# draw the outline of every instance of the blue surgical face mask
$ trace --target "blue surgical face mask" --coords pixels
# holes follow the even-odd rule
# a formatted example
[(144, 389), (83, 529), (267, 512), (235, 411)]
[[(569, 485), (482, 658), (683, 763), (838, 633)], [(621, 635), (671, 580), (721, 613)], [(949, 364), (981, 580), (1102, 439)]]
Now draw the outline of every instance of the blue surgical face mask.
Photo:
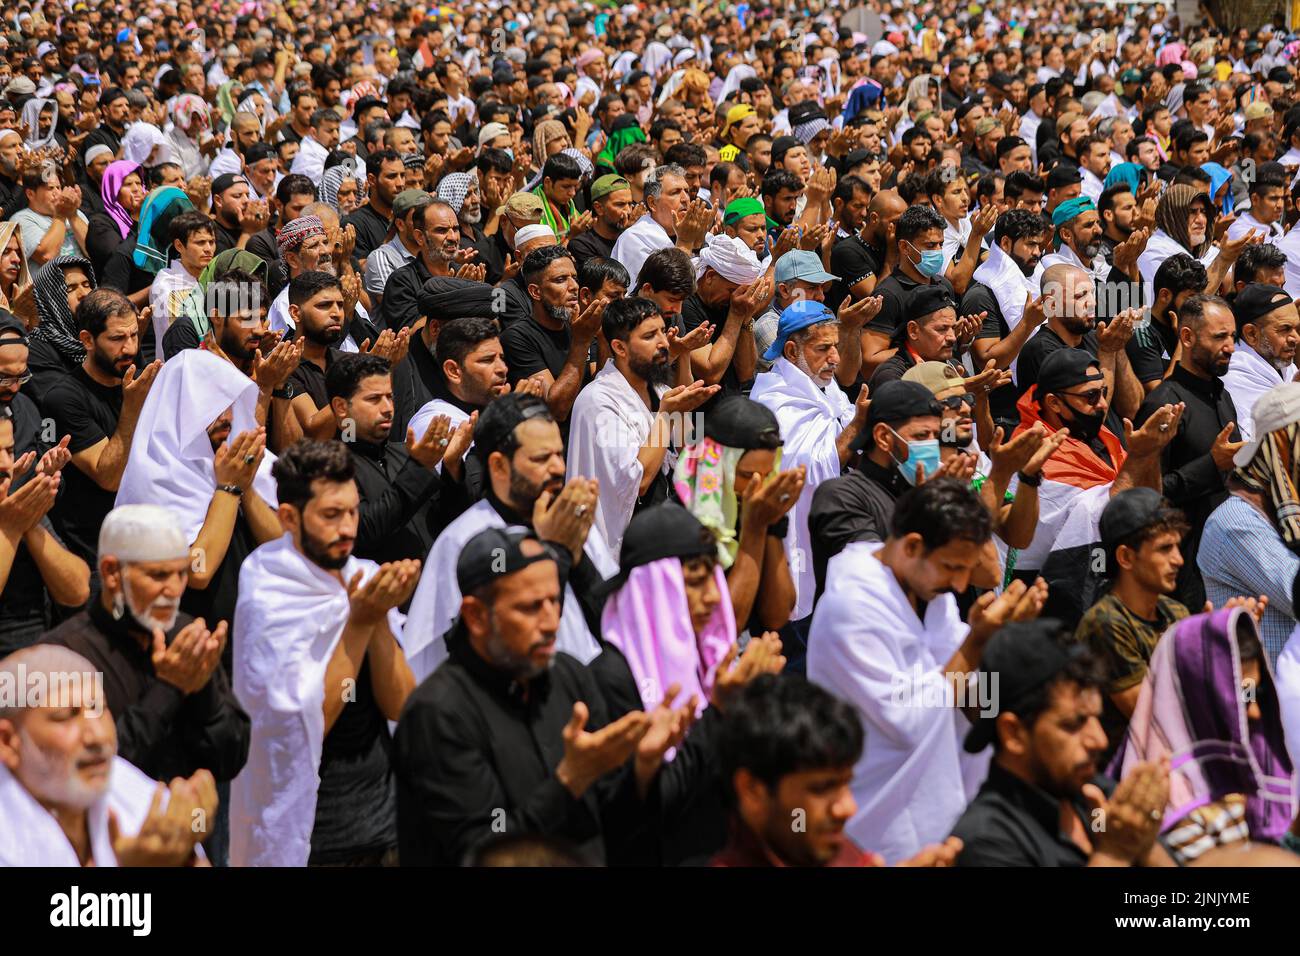
[(924, 277), (933, 278), (939, 275), (943, 270), (943, 250), (916, 250), (915, 246), (910, 243), (914, 251), (919, 251), (920, 260), (913, 265)]
[(891, 450), (891, 457), (895, 458), (896, 466), (909, 484), (914, 484), (918, 465), (923, 466), (923, 475), (928, 479), (934, 475), (940, 465), (940, 445), (938, 439), (915, 441), (908, 441), (891, 428), (891, 432), (901, 441), (906, 441), (909, 451), (907, 459), (900, 462)]

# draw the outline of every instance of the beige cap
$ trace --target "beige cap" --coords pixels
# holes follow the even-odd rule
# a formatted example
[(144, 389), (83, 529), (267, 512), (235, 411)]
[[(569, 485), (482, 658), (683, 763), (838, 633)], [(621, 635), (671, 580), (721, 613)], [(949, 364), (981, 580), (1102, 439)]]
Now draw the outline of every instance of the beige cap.
[(907, 370), (902, 377), (904, 381), (916, 382), (931, 390), (935, 395), (953, 388), (964, 385), (964, 379), (959, 370), (948, 363), (937, 361), (927, 361), (918, 364)]

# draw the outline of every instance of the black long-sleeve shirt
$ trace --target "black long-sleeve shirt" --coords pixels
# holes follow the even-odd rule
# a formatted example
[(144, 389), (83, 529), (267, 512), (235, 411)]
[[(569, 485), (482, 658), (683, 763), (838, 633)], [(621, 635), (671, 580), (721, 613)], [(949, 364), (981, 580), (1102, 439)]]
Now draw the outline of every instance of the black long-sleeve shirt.
[[(234, 779), (247, 760), (251, 731), (250, 718), (238, 702), (221, 667), (217, 667), (203, 689), (188, 695), (155, 675), (151, 655), (138, 637), (139, 629), (129, 615), (116, 621), (98, 600), (85, 610), (42, 637), (42, 643), (65, 646), (85, 657), (103, 674), (105, 705), (116, 723), (119, 755), (153, 778), (168, 781), (177, 776), (188, 777), (201, 768), (209, 769), (218, 782)], [(192, 619), (182, 612), (168, 636), (168, 644)]]
[(438, 532), (436, 518), (441, 479), (438, 473), (411, 459), (405, 445), (396, 441), (380, 445), (357, 441), (348, 444), (355, 467), (355, 475), (361, 502), (355, 552), (358, 556), (381, 563), (406, 559), (425, 559)]
[(419, 297), (424, 285), (432, 276), (421, 256), (417, 255), (411, 260), (392, 272), (385, 286), (376, 321), (381, 328), (387, 328), (396, 332), (413, 325), (420, 320)]
[[(1219, 378), (1200, 379), (1180, 365), (1148, 395), (1139, 409), (1134, 423), (1139, 429), (1153, 413), (1165, 404), (1185, 403), (1186, 407), (1174, 436), (1164, 450), (1161, 460), (1163, 495), (1184, 513), (1191, 528), (1181, 541), (1184, 564), (1179, 573), (1177, 599), (1191, 610), (1204, 606), (1205, 591), (1196, 560), (1201, 530), (1210, 513), (1228, 497), (1223, 477), (1210, 452), (1216, 437), (1228, 424), (1237, 422), (1237, 413), (1231, 396)], [(1240, 431), (1234, 426), (1231, 440), (1240, 441)]]
[(394, 760), (398, 782), (398, 828), (401, 865), (457, 865), (478, 845), (502, 835), (529, 833), (566, 839), (594, 864), (605, 861), (607, 833), (626, 833), (643, 824), (646, 811), (637, 794), (631, 762), (601, 779), (576, 798), (554, 777), (564, 754), (563, 733), (577, 701), (585, 702), (590, 715), (586, 730), (595, 731), (609, 723), (604, 696), (589, 670), (561, 651), (548, 671), (524, 685), (494, 668), (473, 650), (460, 623), (445, 636), (450, 657), (412, 693), (404, 708), (394, 740)]
[(851, 543), (863, 541), (883, 541), (887, 538), (895, 500), (910, 487), (897, 468), (883, 468), (864, 456), (859, 467), (840, 477), (821, 483), (814, 494), (808, 518), (813, 547), (813, 558), (817, 595), (823, 592), (828, 561)]

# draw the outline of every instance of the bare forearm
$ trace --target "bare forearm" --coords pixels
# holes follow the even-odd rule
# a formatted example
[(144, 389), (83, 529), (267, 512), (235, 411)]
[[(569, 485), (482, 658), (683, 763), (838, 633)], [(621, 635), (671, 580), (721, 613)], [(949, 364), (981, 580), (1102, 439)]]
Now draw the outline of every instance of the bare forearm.
[(837, 348), (841, 360), (836, 372), (836, 380), (843, 387), (848, 387), (854, 384), (862, 367), (861, 328), (848, 325), (841, 320)]
[(42, 265), (48, 262), (56, 256), (66, 237), (66, 222), (58, 218), (54, 218), (49, 228), (40, 242), (32, 252), (29, 258), (32, 264)]
[(323, 709), (325, 734), (329, 732), (349, 698), (355, 699), (355, 693), (349, 693), (350, 688), (347, 682), (355, 680), (360, 671), (375, 623), (363, 620), (359, 621), (351, 615), (328, 663), (324, 681)]
[(260, 544), (268, 543), (283, 535), (284, 529), (275, 510), (250, 486), (245, 493), (242, 505), (244, 516), (255, 539)]
[(637, 457), (642, 469), (642, 476), (639, 484), (638, 495), (646, 494), (661, 469), (671, 437), (672, 426), (669, 417), (661, 411), (655, 417), (645, 443), (638, 451)]
[(1115, 367), (1115, 401), (1117, 413), (1123, 417), (1131, 418), (1137, 414), (1146, 393), (1133, 370), (1126, 353), (1122, 352), (1117, 355)]
[(581, 386), (590, 346), (589, 340), (580, 344), (576, 343), (572, 344), (564, 366), (547, 391), (546, 400), (552, 414), (557, 421), (567, 421)]
[(708, 385), (714, 385), (720, 382), (737, 349), (737, 345), (742, 326), (741, 318), (733, 313), (729, 313), (722, 330), (715, 342), (695, 350), (692, 354), (692, 367), (698, 377)]
[(796, 603), (796, 593), (783, 541), (767, 534), (765, 529), (764, 558), (758, 601), (758, 618), (762, 628), (779, 629), (788, 621)]
[(852, 453), (850, 447), (865, 424), (865, 420), (860, 415), (856, 414), (850, 422), (840, 433), (836, 440), (837, 451), (840, 464), (842, 468), (848, 461)]
[[(38, 525), (22, 537), (53, 602), (66, 607), (77, 607), (89, 600), (89, 585), (90, 571), (85, 561), (68, 551)], [(8, 539), (4, 538), (0, 543), (1, 553)], [(0, 566), (4, 566), (4, 555), (0, 553)], [(0, 592), (4, 589), (3, 581), (0, 581)], [(3, 576), (8, 574), (7, 566)]]
[(1000, 537), (1010, 548), (1027, 548), (1032, 541), (1038, 523), (1039, 511), (1039, 502), (1038, 489), (1022, 483), (1017, 488), (1015, 497), (1009, 508), (1005, 511), (1000, 530)]
[(734, 616), (738, 627), (743, 628), (751, 615), (760, 584), (764, 553), (765, 529), (754, 527), (752, 522), (743, 521), (736, 558), (727, 574), (728, 589), (732, 600)]
[(385, 617), (376, 625), (371, 634), (369, 653), (371, 682), (379, 708), (387, 720), (397, 721), (407, 699), (415, 687), (415, 680), (403, 652), (393, 636)]
[(979, 264), (979, 257), (981, 249), (980, 242), (981, 237), (972, 235), (967, 243), (962, 256), (957, 262), (951, 264), (946, 274), (955, 291), (959, 296), (963, 294), (969, 286), (974, 272)]
[(862, 334), (861, 349), (861, 360), (862, 364), (861, 375), (864, 379), (869, 380), (878, 367), (894, 355), (897, 350), (890, 345), (889, 338), (883, 334), (867, 328)]
[(221, 565), (227, 553), (239, 512), (240, 498), (218, 488), (213, 494), (203, 525), (191, 547), (191, 554), (199, 560), (192, 562), (188, 586), (200, 590), (205, 590)]
[(1032, 332), (1034, 327), (1027, 323), (1021, 322), (1003, 339), (976, 339), (971, 345), (972, 353), (981, 365), (987, 364), (988, 359), (994, 360), (998, 369), (1009, 369)]

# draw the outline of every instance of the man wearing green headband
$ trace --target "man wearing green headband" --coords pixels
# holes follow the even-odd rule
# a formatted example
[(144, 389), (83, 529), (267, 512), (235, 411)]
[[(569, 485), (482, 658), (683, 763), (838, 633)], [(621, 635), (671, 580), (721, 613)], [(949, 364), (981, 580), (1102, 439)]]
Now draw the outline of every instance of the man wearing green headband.
[(1057, 264), (1075, 266), (1089, 272), (1095, 282), (1106, 282), (1110, 269), (1103, 256), (1101, 242), (1102, 228), (1099, 215), (1092, 199), (1081, 196), (1061, 202), (1052, 212), (1053, 240), (1054, 251), (1041, 259), (1042, 270)]
[(579, 261), (589, 258), (610, 258), (615, 242), (629, 223), (633, 202), (631, 187), (626, 179), (614, 173), (599, 178), (592, 184), (590, 192), (594, 222), (593, 227), (572, 238), (568, 244), (569, 249)]
[(741, 240), (760, 257), (765, 256), (767, 242), (766, 230), (767, 218), (762, 202), (754, 197), (744, 197), (733, 200), (725, 207), (723, 221), (724, 230), (727, 235)]

